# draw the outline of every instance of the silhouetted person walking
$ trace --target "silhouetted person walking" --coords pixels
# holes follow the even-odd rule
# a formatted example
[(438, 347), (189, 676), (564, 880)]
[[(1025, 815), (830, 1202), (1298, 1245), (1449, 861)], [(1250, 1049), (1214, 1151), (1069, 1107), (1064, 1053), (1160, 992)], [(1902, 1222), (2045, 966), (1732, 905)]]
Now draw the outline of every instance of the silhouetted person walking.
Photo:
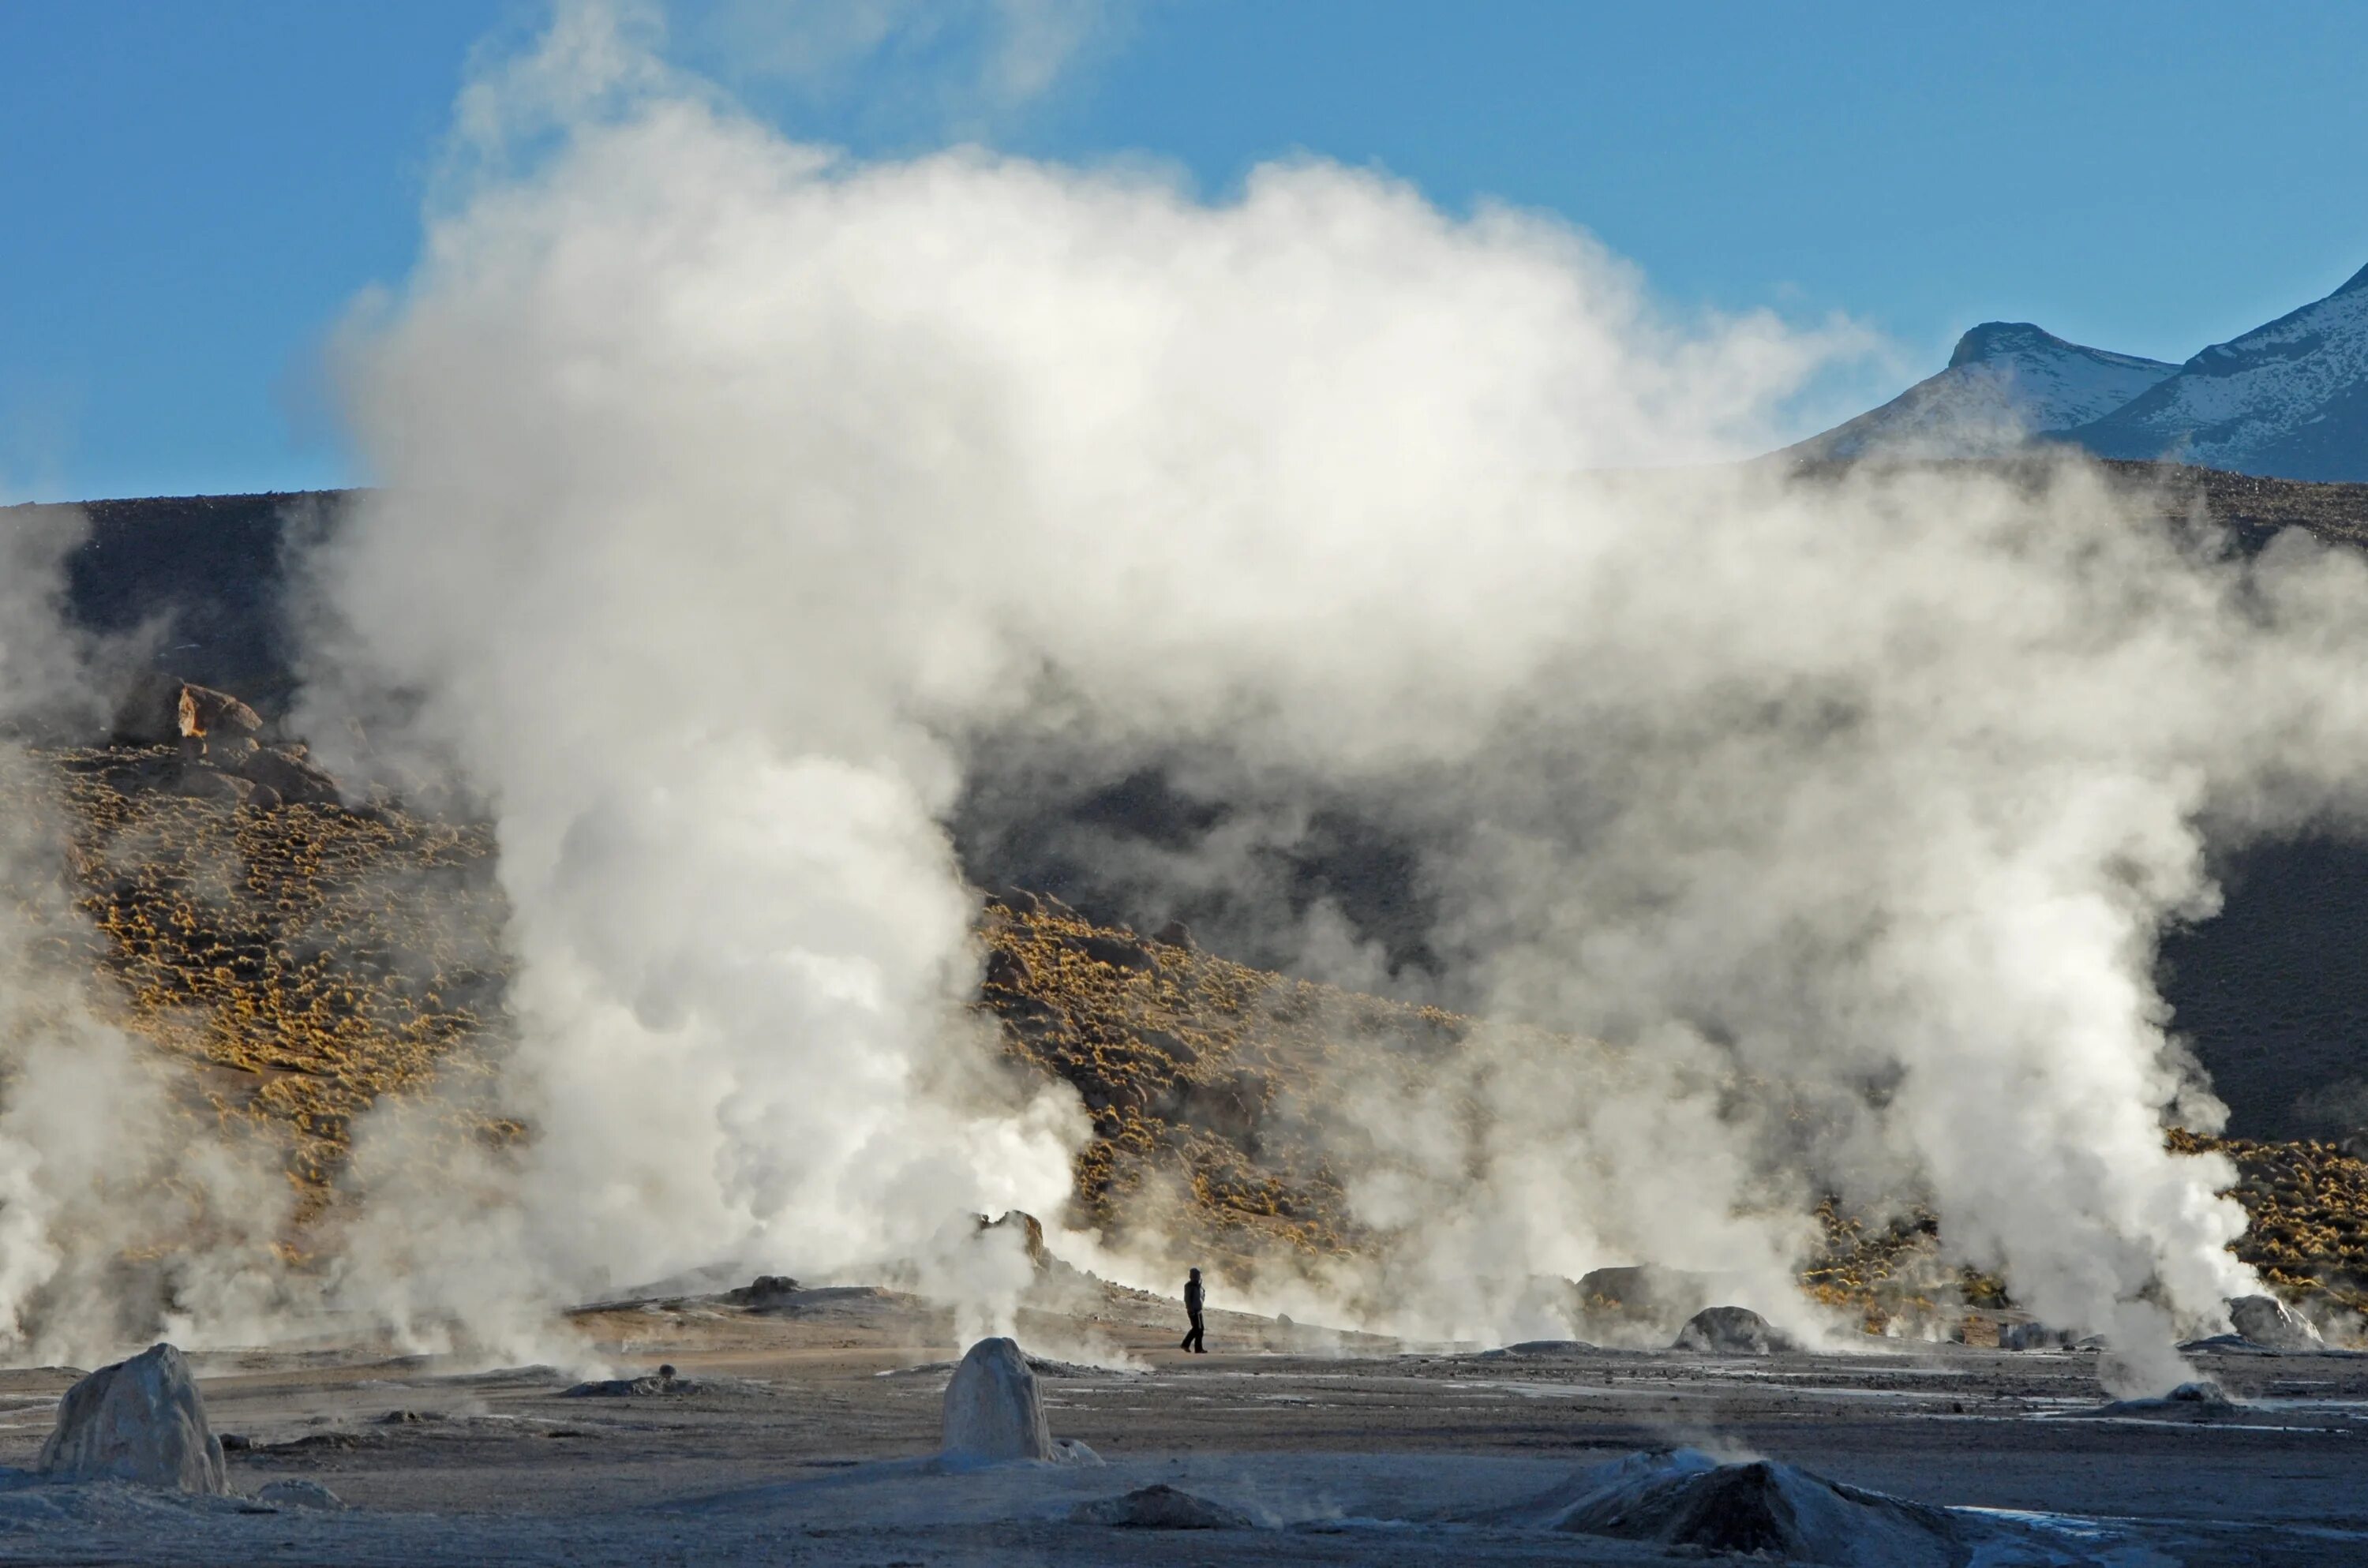
[(1192, 1267), (1184, 1290), (1184, 1301), (1190, 1321), (1190, 1329), (1179, 1347), (1187, 1352), (1205, 1353), (1203, 1312), (1204, 1293), (1199, 1267)]

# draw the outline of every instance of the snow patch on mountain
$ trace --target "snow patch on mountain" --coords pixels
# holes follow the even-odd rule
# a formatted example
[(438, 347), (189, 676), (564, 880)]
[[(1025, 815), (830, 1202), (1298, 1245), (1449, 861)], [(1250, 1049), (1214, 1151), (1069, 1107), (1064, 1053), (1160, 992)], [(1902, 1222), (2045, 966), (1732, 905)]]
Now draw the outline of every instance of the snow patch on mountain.
[(1876, 454), (1905, 459), (1989, 457), (2013, 450), (2037, 436), (2055, 434), (2095, 421), (2176, 373), (2176, 365), (2068, 343), (2029, 323), (1991, 322), (1976, 326), (1961, 337), (1946, 369), (1912, 387), (1893, 401), (1786, 450), (1796, 459), (1843, 460)]
[(2070, 431), (2067, 437), (2104, 457), (2146, 460), (2168, 457), (2214, 468), (2299, 480), (2368, 481), (2368, 267), (2332, 294), (2232, 340), (2205, 348), (2170, 376), (2120, 407)]

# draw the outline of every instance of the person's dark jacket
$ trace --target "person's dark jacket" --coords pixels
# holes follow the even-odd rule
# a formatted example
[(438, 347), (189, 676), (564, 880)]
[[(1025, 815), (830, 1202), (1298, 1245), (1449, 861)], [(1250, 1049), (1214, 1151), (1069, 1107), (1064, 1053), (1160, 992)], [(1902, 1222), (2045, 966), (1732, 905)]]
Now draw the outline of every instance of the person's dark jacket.
[(1183, 1299), (1188, 1313), (1197, 1316), (1203, 1311), (1203, 1289), (1200, 1280), (1189, 1280), (1185, 1287)]

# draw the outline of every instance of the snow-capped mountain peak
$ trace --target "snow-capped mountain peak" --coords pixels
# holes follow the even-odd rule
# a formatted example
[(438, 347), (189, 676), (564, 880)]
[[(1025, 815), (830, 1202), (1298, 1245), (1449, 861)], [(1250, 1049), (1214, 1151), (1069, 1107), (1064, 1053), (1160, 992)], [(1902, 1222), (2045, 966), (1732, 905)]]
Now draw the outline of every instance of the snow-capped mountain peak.
[(1794, 458), (1849, 459), (1874, 454), (1903, 458), (1995, 456), (2014, 449), (2036, 436), (2058, 433), (2097, 419), (2172, 375), (2179, 366), (2069, 343), (2029, 323), (1990, 322), (1975, 326), (1961, 337), (1944, 370), (1913, 386), (1892, 402), (1788, 449)]
[(2213, 467), (2299, 480), (2353, 481), (2368, 479), (2368, 268), (2362, 268), (2331, 294), (2248, 333), (2202, 350), (2170, 377), (2121, 407), (2070, 432), (2068, 437), (2105, 457), (2138, 459), (2172, 458)]

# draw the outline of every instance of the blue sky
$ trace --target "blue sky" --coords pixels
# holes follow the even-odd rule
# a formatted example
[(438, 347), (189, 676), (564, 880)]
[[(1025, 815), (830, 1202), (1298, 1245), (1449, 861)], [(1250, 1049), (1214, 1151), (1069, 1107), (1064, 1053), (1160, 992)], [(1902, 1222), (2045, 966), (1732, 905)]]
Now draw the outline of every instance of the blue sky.
[[(671, 8), (672, 51), (792, 134), (893, 156), (967, 136), (1047, 158), (1157, 158), (1220, 198), (1258, 161), (1307, 151), (1401, 175), (1452, 209), (1490, 196), (1555, 211), (1638, 263), (1670, 309), (1770, 307), (1811, 321), (1839, 309), (1892, 336), (1919, 374), (1974, 321), (2030, 318), (2070, 338), (2174, 360), (2328, 291), (2368, 259), (2368, 9), (2358, 5), (1999, 4), (1946, 8), (1834, 4), (1395, 4), (1386, 0), (1154, 0), (1103, 9), (1075, 0), (862, 0), (853, 7), (701, 0)], [(318, 345), (358, 290), (405, 273), (451, 100), (473, 51), (518, 47), (542, 14), (527, 0), (0, 0), (0, 500), (292, 488), (355, 478), (318, 394)]]

